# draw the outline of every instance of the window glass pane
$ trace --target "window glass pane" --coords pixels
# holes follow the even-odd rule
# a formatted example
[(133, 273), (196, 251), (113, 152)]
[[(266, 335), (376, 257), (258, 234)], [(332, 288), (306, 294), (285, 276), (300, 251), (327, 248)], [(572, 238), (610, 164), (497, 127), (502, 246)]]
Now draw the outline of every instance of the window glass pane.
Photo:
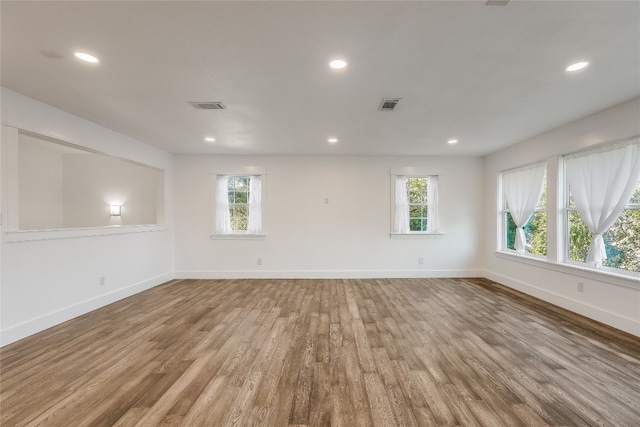
[(236, 231), (246, 231), (247, 227), (248, 210), (248, 206), (240, 206), (236, 205), (230, 207), (230, 218), (231, 230)]
[(409, 211), (409, 217), (412, 218), (418, 218), (422, 216), (421, 213), (421, 206), (410, 206)]
[(515, 250), (515, 241), (516, 231), (517, 227), (509, 211), (505, 213), (506, 218), (505, 220), (506, 228), (505, 232), (506, 240), (506, 248)]
[(248, 193), (245, 191), (237, 191), (235, 194), (235, 203), (247, 203), (248, 201)]
[(426, 218), (411, 218), (410, 221), (410, 231), (426, 231)]
[(236, 177), (236, 189), (242, 191), (248, 191), (249, 185), (249, 177)]
[(414, 204), (419, 204), (427, 203), (427, 188), (428, 178), (424, 177), (425, 178), (407, 178), (407, 189), (408, 193), (409, 203)]
[[(640, 209), (625, 209), (616, 222), (607, 232), (603, 233), (603, 238), (608, 259), (603, 260), (603, 266), (631, 271), (640, 271)], [(569, 211), (569, 258), (574, 261), (585, 262), (592, 236), (586, 225), (577, 211)]]
[(582, 220), (578, 211), (573, 210), (568, 212), (569, 236), (569, 259), (580, 262), (585, 262), (587, 255), (591, 239), (591, 234), (586, 225)]
[(537, 208), (542, 209), (546, 209), (547, 205), (547, 178), (546, 169), (543, 183), (543, 187), (540, 199), (538, 203)]
[(616, 222), (603, 236), (604, 241), (607, 254), (607, 259), (602, 262), (604, 266), (632, 271), (640, 272), (640, 209), (625, 209)]
[(640, 182), (630, 202), (632, 204), (640, 204)]
[[(543, 256), (547, 254), (547, 242), (546, 238), (547, 228), (547, 211), (536, 211), (528, 222), (523, 228), (527, 242), (527, 246), (525, 252)], [(517, 227), (509, 212), (505, 212), (506, 218), (505, 222), (506, 226), (505, 234), (506, 238), (506, 248), (515, 250), (515, 240)]]
[(547, 211), (536, 211), (530, 220), (524, 228), (528, 246), (526, 250), (532, 254), (543, 255), (547, 254)]

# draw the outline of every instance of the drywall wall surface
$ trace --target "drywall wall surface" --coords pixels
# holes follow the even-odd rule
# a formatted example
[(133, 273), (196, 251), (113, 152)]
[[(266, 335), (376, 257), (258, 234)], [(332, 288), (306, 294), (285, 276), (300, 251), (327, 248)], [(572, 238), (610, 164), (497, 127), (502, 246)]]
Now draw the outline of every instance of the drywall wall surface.
[[(3, 220), (0, 294), (1, 308), (0, 341), (4, 345), (173, 278), (172, 174), (173, 170), (173, 155), (144, 143), (4, 88), (2, 92), (2, 124), (8, 127), (22, 129), (165, 170), (164, 224), (155, 227), (90, 229), (71, 232), (8, 232)], [(11, 163), (16, 158), (8, 158), (5, 150), (6, 127), (3, 131), (2, 180), (2, 214), (5, 219), (8, 210), (16, 208), (7, 204), (7, 169), (16, 169)]]
[(64, 227), (63, 192), (63, 154), (58, 152), (41, 150), (32, 145), (25, 143), (19, 147), (19, 193), (28, 195), (30, 197), (21, 197), (19, 201), (20, 222), (22, 229), (51, 229)]
[[(553, 185), (555, 176), (562, 178), (560, 156), (598, 144), (640, 134), (640, 97), (624, 103), (566, 125), (485, 157), (484, 162), (484, 186), (486, 226), (484, 240), (484, 267), (486, 276), (501, 283), (622, 330), (640, 336), (640, 280), (584, 271), (559, 264), (565, 254), (555, 252), (555, 241), (563, 237), (549, 233), (548, 239), (552, 246), (549, 256), (554, 262), (550, 263), (514, 256), (506, 256), (498, 251), (500, 219), (499, 210), (499, 177), (501, 171), (542, 160), (547, 160), (549, 183), (549, 228), (554, 230), (552, 223), (561, 221), (563, 204), (562, 198), (557, 196), (561, 190)], [(579, 282), (583, 288), (582, 292), (578, 291)]]
[[(212, 156), (176, 155), (176, 277), (342, 277), (453, 277), (477, 275), (480, 261), (479, 253), (482, 222), (482, 160), (476, 157), (369, 157), (347, 156)], [(213, 184), (216, 174), (244, 170), (248, 165), (266, 170), (263, 204), (266, 238), (261, 240), (232, 240), (212, 239), (213, 209)], [(423, 173), (440, 175), (439, 195), (441, 235), (401, 237), (391, 237), (391, 170), (413, 167)]]
[[(103, 225), (134, 225), (157, 224), (158, 210), (157, 196), (158, 178), (160, 171), (123, 161), (114, 157), (76, 154), (66, 154), (64, 158), (64, 188), (63, 192), (65, 211), (65, 226), (82, 227), (89, 227)], [(109, 206), (113, 204), (121, 206), (121, 216), (110, 217)]]

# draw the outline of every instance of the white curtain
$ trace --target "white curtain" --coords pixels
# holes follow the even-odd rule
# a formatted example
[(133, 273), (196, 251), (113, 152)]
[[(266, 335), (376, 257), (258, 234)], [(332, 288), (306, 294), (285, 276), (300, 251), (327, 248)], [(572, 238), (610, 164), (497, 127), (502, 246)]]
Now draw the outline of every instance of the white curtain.
[(438, 176), (428, 176), (427, 201), (428, 206), (427, 217), (427, 226), (426, 233), (437, 233), (439, 230), (439, 217), (438, 210), (439, 212), (438, 201)]
[(394, 228), (396, 233), (408, 233), (410, 229), (409, 220), (409, 203), (406, 182), (406, 178), (399, 176), (396, 178), (395, 199), (395, 224)]
[(216, 233), (221, 234), (228, 233), (231, 231), (228, 195), (228, 177), (220, 175), (217, 177), (216, 198)]
[(615, 222), (631, 198), (640, 180), (640, 143), (637, 142), (639, 138), (635, 138), (634, 143), (602, 152), (595, 152), (579, 153), (566, 157), (565, 161), (566, 169), (566, 175), (576, 207), (581, 217), (593, 235), (589, 248), (586, 262), (592, 264), (597, 268), (601, 267), (603, 260), (607, 258), (604, 242), (602, 236)]
[(516, 233), (515, 246), (516, 251), (520, 252), (524, 252), (526, 245), (526, 237), (523, 228), (527, 223), (533, 214), (538, 204), (542, 193), (546, 168), (546, 164), (536, 164), (528, 167), (502, 173), (502, 183), (508, 206), (510, 212), (513, 220), (517, 227)]
[(261, 232), (262, 224), (261, 192), (261, 176), (250, 176), (249, 201), (249, 209), (247, 227), (247, 232), (251, 234), (256, 234)]

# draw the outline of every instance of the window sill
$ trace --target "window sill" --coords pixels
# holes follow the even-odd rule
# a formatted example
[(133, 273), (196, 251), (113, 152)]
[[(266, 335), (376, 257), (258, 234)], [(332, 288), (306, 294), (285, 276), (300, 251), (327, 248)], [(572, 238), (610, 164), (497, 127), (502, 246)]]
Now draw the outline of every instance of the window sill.
[(417, 239), (424, 238), (441, 238), (445, 234), (440, 232), (438, 233), (415, 232), (414, 232), (412, 233), (390, 233), (390, 238), (395, 239), (410, 239), (419, 238)]
[(578, 264), (566, 263), (555, 263), (547, 260), (539, 256), (516, 253), (517, 252), (496, 251), (495, 254), (499, 258), (522, 263), (533, 266), (568, 274), (579, 276), (590, 280), (607, 282), (616, 285), (634, 289), (640, 289), (640, 274), (633, 272), (629, 272), (628, 274), (615, 272), (609, 269), (603, 270), (592, 268)]
[(213, 240), (266, 240), (268, 234), (258, 234), (236, 233), (231, 233), (227, 234), (213, 234), (209, 237)]
[(94, 237), (101, 236), (127, 234), (135, 233), (164, 231), (168, 230), (166, 225), (149, 224), (151, 225), (116, 225), (101, 227), (80, 228), (58, 229), (32, 230), (6, 231), (6, 241), (10, 243), (17, 242), (65, 239), (74, 238)]

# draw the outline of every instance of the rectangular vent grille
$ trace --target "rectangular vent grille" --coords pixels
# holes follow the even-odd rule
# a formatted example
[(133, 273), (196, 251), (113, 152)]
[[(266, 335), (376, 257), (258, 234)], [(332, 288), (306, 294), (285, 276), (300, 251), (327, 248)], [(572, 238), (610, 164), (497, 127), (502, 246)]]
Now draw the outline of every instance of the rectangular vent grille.
[(394, 110), (396, 106), (402, 98), (386, 98), (384, 99), (383, 99), (379, 109), (381, 111), (390, 111)]
[(227, 108), (222, 102), (189, 102), (194, 108), (202, 110), (223, 110)]

